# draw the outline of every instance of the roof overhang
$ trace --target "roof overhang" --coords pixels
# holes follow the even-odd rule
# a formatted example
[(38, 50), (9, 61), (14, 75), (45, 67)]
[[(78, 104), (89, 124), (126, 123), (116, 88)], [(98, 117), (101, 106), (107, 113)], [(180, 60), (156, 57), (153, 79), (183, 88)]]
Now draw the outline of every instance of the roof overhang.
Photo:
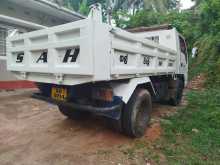
[(44, 26), (30, 22), (19, 19), (16, 18), (3, 15), (0, 15), (0, 24), (5, 25), (3, 26), (15, 27), (25, 29), (33, 30), (37, 30), (46, 28), (48, 27)]
[(68, 9), (51, 2), (50, 2), (46, 0), (7, 0), (10, 2), (16, 4), (14, 5), (19, 5), (30, 9), (39, 11), (40, 12), (46, 13), (50, 15), (58, 17), (58, 18), (66, 20), (72, 22), (70, 21), (75, 21), (86, 18), (86, 17), (80, 14)]

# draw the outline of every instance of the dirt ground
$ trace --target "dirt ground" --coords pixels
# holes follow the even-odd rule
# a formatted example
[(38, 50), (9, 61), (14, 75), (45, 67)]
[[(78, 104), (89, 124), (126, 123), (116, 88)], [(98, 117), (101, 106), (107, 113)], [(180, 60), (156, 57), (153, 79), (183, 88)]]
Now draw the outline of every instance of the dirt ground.
[[(92, 117), (85, 121), (73, 121), (68, 119), (61, 115), (56, 106), (40, 101), (34, 99), (30, 97), (33, 91), (14, 91), (9, 92), (0, 92), (0, 165), (68, 165), (72, 164), (81, 165), (100, 165), (115, 164), (117, 165), (132, 164), (128, 158), (121, 151), (124, 146), (134, 144), (134, 140), (115, 132), (107, 127), (103, 119), (96, 117)], [(171, 115), (176, 112), (176, 108), (174, 107), (162, 105), (154, 105), (153, 111), (153, 118), (144, 138), (147, 141), (153, 141), (160, 137), (162, 131), (158, 121), (165, 116)]]

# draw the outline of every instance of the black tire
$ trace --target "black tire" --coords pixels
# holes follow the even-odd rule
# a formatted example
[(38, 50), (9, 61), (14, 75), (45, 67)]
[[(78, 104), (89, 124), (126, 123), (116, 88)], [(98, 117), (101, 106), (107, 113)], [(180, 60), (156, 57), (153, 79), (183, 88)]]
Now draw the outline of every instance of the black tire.
[(68, 106), (62, 105), (58, 105), (58, 107), (61, 113), (65, 116), (71, 119), (76, 120), (80, 120), (84, 119), (89, 116), (89, 112), (87, 112), (76, 110)]
[(174, 90), (173, 94), (170, 99), (170, 104), (174, 106), (176, 106), (180, 104), (182, 99), (183, 94), (184, 84), (183, 80), (182, 80), (178, 78), (176, 81), (175, 86), (173, 90)]
[(147, 90), (143, 89), (137, 88), (132, 95), (129, 101), (125, 106), (123, 110), (122, 119), (122, 124), (123, 132), (129, 136), (136, 138), (142, 137), (145, 133), (147, 127), (150, 120), (150, 117), (152, 109), (152, 102), (150, 93)]

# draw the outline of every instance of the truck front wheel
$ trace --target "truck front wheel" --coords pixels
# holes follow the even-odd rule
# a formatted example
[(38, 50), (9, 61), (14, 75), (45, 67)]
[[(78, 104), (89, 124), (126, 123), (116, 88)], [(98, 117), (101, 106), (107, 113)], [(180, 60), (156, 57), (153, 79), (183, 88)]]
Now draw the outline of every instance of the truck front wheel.
[(145, 133), (145, 131), (150, 120), (150, 116), (152, 109), (152, 105), (151, 96), (149, 92), (145, 89), (143, 89), (137, 88), (134, 92), (129, 101), (125, 106), (123, 110), (122, 121), (122, 125), (124, 133), (132, 137), (142, 137)]
[(75, 120), (79, 120), (84, 119), (87, 115), (88, 117), (89, 112), (84, 112), (77, 110), (74, 109), (68, 106), (62, 105), (58, 105), (59, 111), (65, 116), (71, 119)]

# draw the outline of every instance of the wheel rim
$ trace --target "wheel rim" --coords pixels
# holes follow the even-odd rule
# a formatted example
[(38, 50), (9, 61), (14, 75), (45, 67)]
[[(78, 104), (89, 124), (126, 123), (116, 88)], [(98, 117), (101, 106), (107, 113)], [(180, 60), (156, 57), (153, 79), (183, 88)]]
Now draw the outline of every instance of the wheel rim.
[(148, 109), (148, 105), (146, 101), (142, 101), (137, 108), (138, 110), (138, 111), (136, 115), (135, 130), (135, 134), (139, 135), (137, 136), (142, 136), (144, 133), (147, 126), (147, 124), (149, 120)]

